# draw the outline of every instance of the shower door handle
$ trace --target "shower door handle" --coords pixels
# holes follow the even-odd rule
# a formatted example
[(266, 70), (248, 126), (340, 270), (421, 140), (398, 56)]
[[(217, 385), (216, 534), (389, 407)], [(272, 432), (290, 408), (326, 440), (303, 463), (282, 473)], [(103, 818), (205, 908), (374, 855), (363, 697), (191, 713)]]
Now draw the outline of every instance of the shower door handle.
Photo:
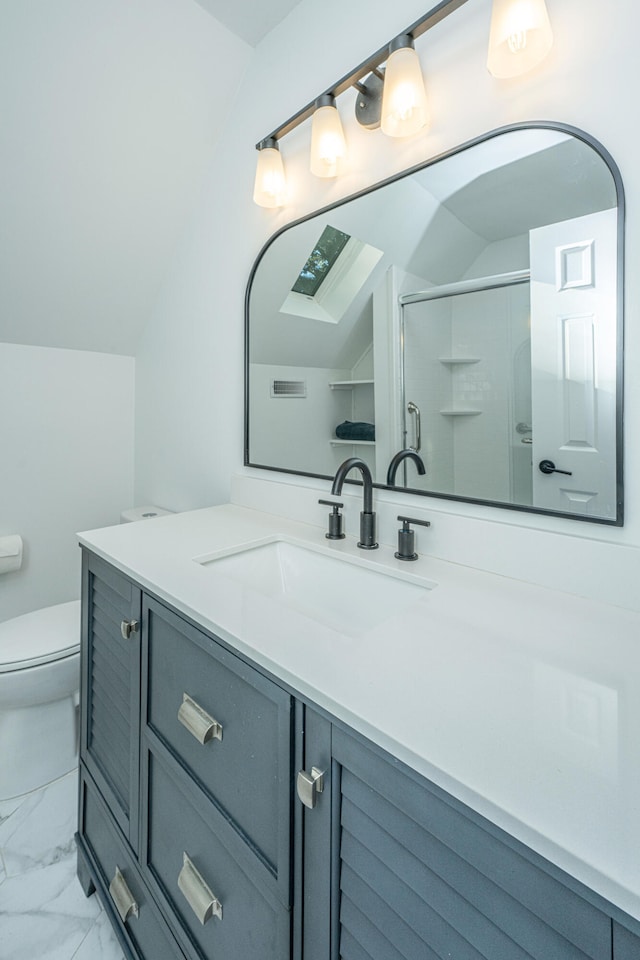
[(408, 447), (416, 452), (419, 452), (421, 448), (421, 417), (419, 407), (414, 402), (410, 401), (407, 405), (407, 412), (415, 417), (414, 426), (414, 444)]

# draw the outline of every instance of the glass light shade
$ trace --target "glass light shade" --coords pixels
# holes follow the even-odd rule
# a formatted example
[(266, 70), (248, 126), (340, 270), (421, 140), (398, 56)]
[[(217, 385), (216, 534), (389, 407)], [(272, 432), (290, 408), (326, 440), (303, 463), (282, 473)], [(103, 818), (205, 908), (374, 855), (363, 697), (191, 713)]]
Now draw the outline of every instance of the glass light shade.
[(416, 134), (428, 124), (429, 118), (428, 105), (423, 76), (418, 56), (410, 45), (395, 50), (389, 57), (386, 64), (382, 99), (381, 128), (386, 135), (394, 137), (406, 137)]
[(546, 7), (545, 0), (494, 0), (493, 4), (487, 65), (491, 74), (500, 79), (513, 77), (526, 73), (542, 61), (548, 53), (553, 43), (553, 34)]
[(338, 175), (340, 162), (346, 155), (347, 147), (341, 122), (336, 106), (326, 105), (317, 108), (313, 114), (312, 125), (310, 159), (310, 169), (313, 174), (319, 177), (334, 177)]
[(274, 147), (267, 147), (259, 150), (258, 155), (253, 197), (255, 204), (267, 208), (275, 208), (284, 205), (286, 197), (286, 183), (282, 158), (279, 150)]

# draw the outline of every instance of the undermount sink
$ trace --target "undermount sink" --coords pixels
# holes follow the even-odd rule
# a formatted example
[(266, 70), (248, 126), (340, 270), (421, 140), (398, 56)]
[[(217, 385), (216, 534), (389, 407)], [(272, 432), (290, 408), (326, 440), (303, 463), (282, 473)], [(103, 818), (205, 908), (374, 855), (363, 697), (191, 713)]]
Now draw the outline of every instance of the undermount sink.
[(286, 606), (342, 633), (357, 636), (377, 626), (422, 598), (435, 586), (433, 582), (410, 575), (375, 569), (369, 562), (281, 539), (275, 539), (243, 547), (226, 555), (195, 558), (196, 562)]

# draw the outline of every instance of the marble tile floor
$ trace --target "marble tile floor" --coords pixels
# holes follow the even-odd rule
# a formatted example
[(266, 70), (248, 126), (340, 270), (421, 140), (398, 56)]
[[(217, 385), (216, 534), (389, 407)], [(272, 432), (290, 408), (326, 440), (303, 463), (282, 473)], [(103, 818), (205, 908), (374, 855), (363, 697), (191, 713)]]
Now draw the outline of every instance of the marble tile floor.
[(77, 775), (75, 771), (19, 799), (0, 801), (0, 960), (124, 960), (123, 954), (96, 895), (86, 898), (76, 877), (76, 854), (73, 836), (76, 829), (77, 805)]

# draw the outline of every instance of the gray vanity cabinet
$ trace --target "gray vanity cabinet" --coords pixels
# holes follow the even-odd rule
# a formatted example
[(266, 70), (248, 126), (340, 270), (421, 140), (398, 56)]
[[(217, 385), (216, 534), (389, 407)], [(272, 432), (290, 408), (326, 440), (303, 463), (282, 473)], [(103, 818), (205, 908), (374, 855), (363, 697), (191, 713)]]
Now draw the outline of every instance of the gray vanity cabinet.
[(81, 741), (78, 874), (87, 894), (97, 887), (127, 955), (134, 960), (455, 960), (640, 960), (640, 925), (382, 750), (267, 677), (179, 613), (150, 596), (104, 562), (88, 553), (84, 559)]
[[(313, 750), (305, 756), (307, 771), (313, 766), (324, 772), (323, 789), (314, 806), (305, 810), (304, 923), (304, 960), (326, 960), (340, 957), (349, 960), (428, 960), (447, 957), (471, 960), (611, 960), (611, 918), (562, 882), (562, 875), (441, 790), (365, 742), (307, 708), (304, 733)], [(637, 943), (635, 952), (616, 955), (615, 960), (638, 960)], [(315, 903), (322, 903), (322, 918), (315, 912)]]
[(97, 888), (127, 955), (136, 960), (287, 960), (291, 952), (292, 697), (192, 624), (146, 594), (103, 561), (87, 552), (84, 559), (80, 782), (78, 845), (78, 875), (87, 895)]

